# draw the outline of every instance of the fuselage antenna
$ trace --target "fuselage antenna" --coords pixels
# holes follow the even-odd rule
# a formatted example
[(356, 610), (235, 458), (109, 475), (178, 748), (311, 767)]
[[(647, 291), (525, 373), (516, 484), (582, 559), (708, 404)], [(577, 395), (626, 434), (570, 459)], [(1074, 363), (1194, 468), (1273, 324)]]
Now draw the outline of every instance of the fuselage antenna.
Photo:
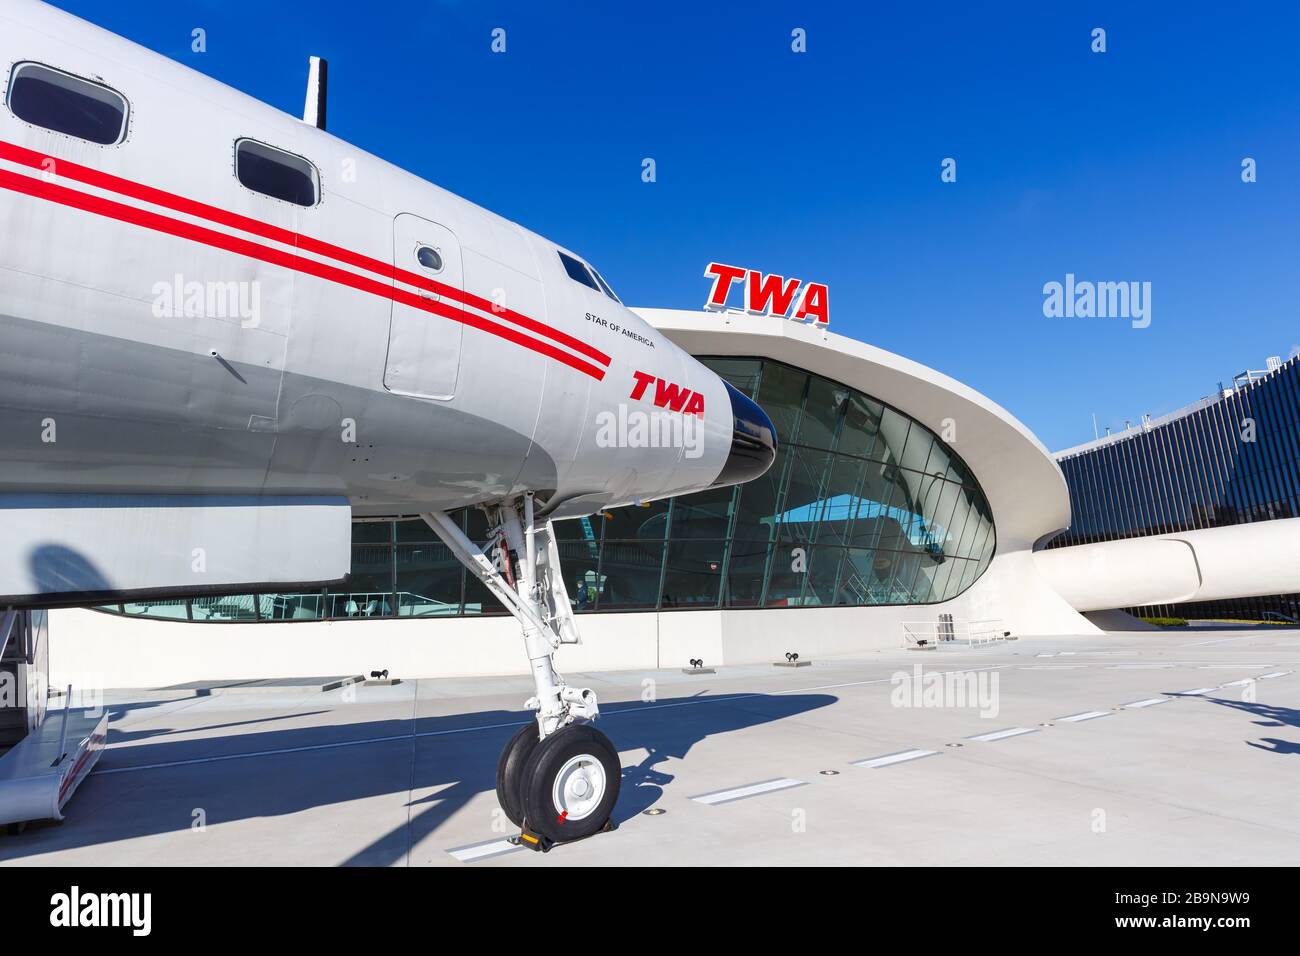
[(328, 69), (328, 60), (312, 55), (309, 59), (309, 71), (303, 117), (304, 122), (313, 125), (322, 130), (326, 128)]

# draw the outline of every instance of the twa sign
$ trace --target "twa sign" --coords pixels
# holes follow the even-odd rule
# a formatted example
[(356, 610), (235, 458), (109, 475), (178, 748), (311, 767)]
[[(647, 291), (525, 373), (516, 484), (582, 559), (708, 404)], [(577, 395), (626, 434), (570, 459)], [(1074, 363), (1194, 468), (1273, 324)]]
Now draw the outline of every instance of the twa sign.
[(797, 278), (787, 279), (777, 274), (768, 274), (716, 262), (711, 262), (706, 269), (704, 276), (713, 279), (713, 286), (705, 307), (712, 310), (725, 310), (733, 283), (743, 282), (745, 309), (749, 314), (762, 315), (771, 314), (784, 316), (797, 321), (812, 321), (819, 324), (829, 324), (828, 287), (820, 283), (803, 283)]
[(704, 398), (702, 394), (662, 379), (649, 373), (638, 371), (633, 371), (634, 385), (629, 397), (634, 400), (642, 401), (647, 399), (647, 392), (650, 385), (655, 385), (652, 400), (655, 406), (688, 415), (704, 416)]

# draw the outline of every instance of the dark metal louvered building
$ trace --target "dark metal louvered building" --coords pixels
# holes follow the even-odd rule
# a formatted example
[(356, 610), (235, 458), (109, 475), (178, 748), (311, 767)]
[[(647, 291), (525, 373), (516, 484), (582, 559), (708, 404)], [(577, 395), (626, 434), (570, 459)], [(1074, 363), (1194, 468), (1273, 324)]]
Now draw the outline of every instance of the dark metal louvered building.
[[(1056, 454), (1066, 479), (1071, 498), (1072, 526), (1050, 544), (1050, 548), (1300, 516), (1300, 355), (1261, 373), (1244, 373), (1214, 396), (1135, 429)], [(1145, 615), (1263, 619), (1278, 615), (1300, 619), (1300, 593), (1129, 610)]]

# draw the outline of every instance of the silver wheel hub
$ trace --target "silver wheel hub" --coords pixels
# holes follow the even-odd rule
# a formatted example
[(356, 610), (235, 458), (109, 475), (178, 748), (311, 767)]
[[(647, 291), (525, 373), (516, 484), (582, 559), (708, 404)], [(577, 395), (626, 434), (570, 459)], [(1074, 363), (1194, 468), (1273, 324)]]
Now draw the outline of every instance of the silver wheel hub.
[(560, 769), (554, 779), (552, 791), (553, 801), (558, 814), (563, 814), (566, 820), (581, 820), (592, 814), (600, 804), (606, 792), (607, 782), (604, 767), (594, 755), (580, 754), (569, 759)]

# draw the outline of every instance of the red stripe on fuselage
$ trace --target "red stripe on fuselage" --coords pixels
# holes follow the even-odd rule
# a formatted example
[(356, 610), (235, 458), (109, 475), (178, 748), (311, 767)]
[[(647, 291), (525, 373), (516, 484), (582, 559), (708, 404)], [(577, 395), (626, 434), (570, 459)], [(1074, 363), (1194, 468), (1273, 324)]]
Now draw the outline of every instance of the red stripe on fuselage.
[(607, 367), (611, 361), (610, 357), (582, 340), (515, 311), (503, 308), (475, 294), (330, 243), (204, 203), (0, 140), (0, 158), (45, 171), (47, 160), (54, 164), (51, 170), (56, 176), (70, 179), (285, 244), (372, 272), (391, 280), (399, 280), (494, 314), (527, 330), (564, 345)]
[(146, 210), (0, 169), (0, 187), (88, 212), (242, 255), (327, 280), (457, 321), (547, 356), (599, 380), (603, 379), (606, 371), (549, 343), (532, 338), (511, 327), (499, 325), (473, 313), (426, 299), (421, 296), (330, 265)]

